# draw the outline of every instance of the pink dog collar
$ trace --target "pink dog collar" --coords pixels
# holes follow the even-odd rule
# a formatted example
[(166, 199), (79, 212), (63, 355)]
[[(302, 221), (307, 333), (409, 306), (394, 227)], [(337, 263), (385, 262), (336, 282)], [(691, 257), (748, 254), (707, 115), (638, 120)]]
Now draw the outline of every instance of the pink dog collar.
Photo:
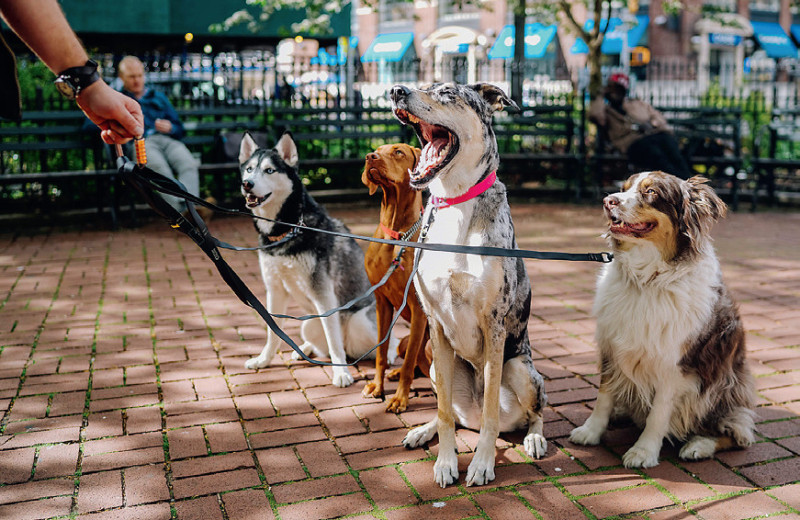
[(434, 196), (431, 197), (431, 204), (436, 208), (442, 208), (455, 205), (467, 201), (480, 195), (489, 189), (494, 183), (496, 179), (496, 172), (494, 171), (482, 181), (470, 188), (467, 192), (460, 196), (451, 198), (441, 198)]

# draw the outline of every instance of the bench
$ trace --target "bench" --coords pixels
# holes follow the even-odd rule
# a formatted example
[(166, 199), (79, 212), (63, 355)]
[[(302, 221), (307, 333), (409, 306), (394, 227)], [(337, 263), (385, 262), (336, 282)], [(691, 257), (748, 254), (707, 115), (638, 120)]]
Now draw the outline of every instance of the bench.
[(360, 173), (363, 168), (365, 156), (381, 145), (400, 142), (417, 144), (412, 128), (403, 125), (394, 117), (389, 107), (327, 108), (304, 108), (273, 106), (267, 110), (268, 129), (273, 143), (287, 130), (291, 132), (297, 145), (302, 173), (310, 182), (312, 188), (314, 184), (324, 185), (330, 184), (335, 176), (339, 188), (363, 188), (360, 182)]
[(65, 209), (87, 209), (85, 194), (88, 188), (95, 193), (94, 205), (98, 214), (102, 216), (107, 206), (113, 224), (116, 225), (118, 212), (118, 179), (116, 169), (109, 168), (102, 143), (96, 133), (86, 131), (88, 122), (80, 110), (64, 111), (27, 111), (22, 122), (0, 121), (0, 196), (5, 214), (40, 214), (50, 217)]
[(580, 200), (583, 189), (584, 180), (583, 155), (583, 124), (576, 124), (574, 107), (571, 103), (525, 107), (518, 113), (496, 112), (494, 118), (494, 131), (497, 139), (501, 162), (500, 170), (509, 184), (519, 187), (525, 182), (537, 182), (544, 183), (555, 178), (566, 181), (566, 189), (574, 191), (575, 199)]
[(757, 207), (759, 194), (763, 189), (766, 193), (768, 204), (773, 207), (776, 203), (780, 192), (790, 196), (800, 193), (800, 109), (796, 108), (788, 109), (776, 109), (772, 110), (770, 123), (757, 129), (754, 136), (753, 151), (750, 166), (750, 170), (754, 177), (756, 184), (753, 197), (753, 208)]
[[(674, 107), (660, 106), (655, 108), (664, 115), (678, 141), (685, 159), (689, 166), (695, 173), (703, 175), (710, 179), (717, 191), (730, 194), (732, 206), (735, 210), (738, 206), (740, 171), (744, 163), (741, 144), (741, 124), (742, 112), (739, 107)], [(622, 176), (614, 173), (608, 174), (604, 169), (613, 164), (614, 172), (625, 172), (625, 177), (632, 172), (626, 156), (611, 149), (601, 134), (598, 133), (593, 154), (589, 161), (595, 172), (595, 188), (598, 195), (602, 191), (607, 178), (620, 181)]]

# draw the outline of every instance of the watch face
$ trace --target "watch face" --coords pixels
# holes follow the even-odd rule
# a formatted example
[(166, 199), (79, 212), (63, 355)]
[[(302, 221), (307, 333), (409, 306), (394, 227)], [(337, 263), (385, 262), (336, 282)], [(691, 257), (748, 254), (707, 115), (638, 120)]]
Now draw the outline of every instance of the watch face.
[(59, 78), (54, 81), (55, 88), (65, 97), (70, 100), (75, 99), (76, 95), (75, 88), (69, 83), (61, 78)]

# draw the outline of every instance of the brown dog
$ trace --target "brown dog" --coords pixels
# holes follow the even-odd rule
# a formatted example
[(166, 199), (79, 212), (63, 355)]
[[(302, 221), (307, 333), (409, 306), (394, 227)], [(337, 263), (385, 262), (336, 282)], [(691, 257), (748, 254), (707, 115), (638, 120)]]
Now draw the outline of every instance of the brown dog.
[[(406, 144), (383, 145), (367, 156), (361, 181), (369, 188), (371, 196), (381, 187), (383, 194), (379, 225), (374, 234), (374, 238), (399, 239), (421, 218), (423, 192), (411, 189), (409, 171), (415, 167), (421, 151)], [(401, 315), (411, 325), (402, 367), (390, 373), (389, 379), (399, 376), (399, 385), (395, 395), (388, 400), (386, 411), (401, 412), (407, 408), (410, 388), (417, 365), (427, 377), (430, 369), (430, 360), (426, 355), (423, 347), (429, 339), (427, 320), (412, 284), (408, 294), (407, 303)], [(378, 338), (385, 337), (396, 309), (401, 305), (404, 291), (412, 271), (414, 251), (408, 248), (403, 255), (399, 266), (384, 285), (375, 291), (377, 316)], [(370, 282), (374, 284), (381, 281), (400, 249), (388, 244), (370, 243), (365, 258), (365, 266)], [(384, 397), (384, 374), (386, 369), (388, 344), (384, 342), (376, 353), (376, 371), (373, 381), (367, 383), (363, 391), (365, 397)], [(414, 234), (405, 239), (415, 242), (419, 233), (418, 229)]]

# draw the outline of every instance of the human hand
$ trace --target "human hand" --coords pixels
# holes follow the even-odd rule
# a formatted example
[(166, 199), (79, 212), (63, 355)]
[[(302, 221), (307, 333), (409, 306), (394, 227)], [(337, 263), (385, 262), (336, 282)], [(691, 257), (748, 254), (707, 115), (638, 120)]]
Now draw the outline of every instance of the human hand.
[(82, 90), (78, 96), (77, 103), (91, 121), (101, 128), (101, 137), (107, 144), (122, 144), (135, 137), (143, 135), (144, 129), (142, 112), (139, 103), (133, 99), (113, 89), (100, 79)]
[(173, 126), (170, 120), (162, 119), (156, 119), (154, 124), (156, 131), (165, 134), (171, 134)]

